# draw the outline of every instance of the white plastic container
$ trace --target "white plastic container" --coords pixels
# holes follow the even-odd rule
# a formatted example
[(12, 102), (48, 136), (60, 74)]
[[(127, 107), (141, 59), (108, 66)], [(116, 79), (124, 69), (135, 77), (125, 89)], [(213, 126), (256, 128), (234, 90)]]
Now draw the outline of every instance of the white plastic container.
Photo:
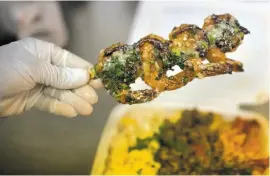
[[(102, 174), (112, 136), (116, 133), (116, 128), (122, 115), (129, 111), (135, 111), (137, 120), (142, 120), (155, 111), (174, 109), (182, 109), (197, 108), (198, 110), (215, 112), (221, 114), (228, 120), (238, 116), (250, 119), (257, 119), (268, 136), (269, 121), (261, 115), (254, 113), (242, 111), (238, 109), (239, 104), (244, 103), (250, 103), (255, 104), (257, 95), (263, 93), (268, 97), (269, 95), (269, 50), (269, 40), (267, 40), (270, 32), (268, 15), (269, 7), (267, 2), (241, 2), (236, 3), (220, 1), (196, 2), (192, 1), (184, 2), (141, 2), (138, 8), (130, 36), (129, 45), (150, 33), (156, 34), (166, 38), (173, 27), (185, 23), (197, 24), (198, 26), (202, 26), (204, 18), (212, 14), (230, 13), (238, 19), (241, 25), (250, 30), (251, 34), (246, 36), (242, 45), (233, 53), (226, 55), (231, 58), (243, 62), (244, 66), (245, 72), (241, 73), (234, 73), (231, 75), (224, 75), (201, 79), (203, 80), (195, 80), (184, 87), (177, 90), (163, 93), (156, 99), (149, 103), (131, 106), (127, 105), (119, 105), (112, 111), (102, 135), (92, 170), (92, 174)], [(139, 82), (133, 87), (136, 89), (142, 89), (144, 85)], [(268, 153), (268, 144), (265, 149)]]
[[(201, 111), (208, 111), (217, 113), (222, 114), (224, 118), (231, 121), (234, 117), (239, 116), (245, 119), (256, 119), (262, 127), (262, 134), (263, 132), (267, 138), (268, 136), (269, 128), (268, 121), (264, 116), (254, 113), (239, 111), (224, 111), (222, 107), (210, 106), (202, 105), (198, 107), (192, 104), (180, 103), (163, 103), (148, 103), (140, 105), (135, 105), (131, 106), (125, 105), (119, 105), (113, 110), (105, 127), (99, 144), (91, 174), (94, 175), (102, 175), (105, 168), (106, 159), (108, 155), (109, 148), (112, 142), (112, 137), (117, 134), (117, 126), (119, 121), (123, 116), (124, 114), (128, 112), (133, 114), (132, 117), (141, 122), (147, 118), (151, 117), (155, 113), (160, 113), (160, 114), (173, 111), (174, 110), (178, 110), (191, 109), (197, 107)], [(268, 154), (269, 144), (268, 137), (267, 139), (266, 144), (262, 150)], [(167, 116), (162, 116), (165, 118)]]

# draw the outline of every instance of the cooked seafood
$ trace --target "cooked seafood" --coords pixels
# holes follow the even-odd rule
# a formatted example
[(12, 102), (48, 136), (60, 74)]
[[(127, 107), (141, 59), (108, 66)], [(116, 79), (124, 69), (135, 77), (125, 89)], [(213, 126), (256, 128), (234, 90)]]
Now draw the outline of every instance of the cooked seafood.
[[(143, 38), (133, 45), (129, 45), (120, 43), (111, 46), (100, 53), (98, 62), (90, 71), (90, 75), (91, 79), (100, 78), (109, 92), (119, 103), (126, 104), (134, 104), (147, 102), (153, 100), (163, 91), (175, 90), (184, 86), (195, 78), (201, 78), (244, 71), (242, 63), (226, 57), (225, 53), (235, 51), (244, 38), (244, 35), (250, 33), (247, 29), (241, 26), (236, 18), (229, 14), (217, 15), (213, 14), (205, 19), (202, 29), (193, 24), (183, 24), (178, 27), (175, 27), (169, 35), (169, 40), (166, 40), (159, 36), (151, 34)], [(142, 90), (132, 91), (130, 85), (140, 76), (144, 82), (152, 88), (151, 90)], [(167, 71), (172, 70), (174, 66), (179, 66), (183, 71), (171, 77), (167, 77)], [(209, 63), (202, 63), (206, 59)]]

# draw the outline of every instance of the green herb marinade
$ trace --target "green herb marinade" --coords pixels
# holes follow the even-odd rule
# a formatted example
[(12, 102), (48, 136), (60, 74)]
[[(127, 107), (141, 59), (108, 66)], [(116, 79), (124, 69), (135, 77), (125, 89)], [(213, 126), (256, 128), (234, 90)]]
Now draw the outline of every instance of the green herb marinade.
[(183, 112), (182, 117), (175, 123), (165, 120), (159, 129), (159, 132), (150, 137), (143, 139), (137, 138), (137, 142), (136, 145), (129, 148), (129, 152), (133, 150), (141, 150), (147, 148), (149, 143), (154, 140), (160, 144), (160, 148), (153, 154), (156, 162), (160, 163), (161, 166), (157, 174), (162, 175), (178, 175), (182, 174), (189, 175), (200, 175), (205, 174), (209, 175), (214, 174), (232, 175), (236, 174), (245, 175), (252, 175), (252, 168), (242, 165), (236, 161), (232, 163), (227, 163), (222, 160), (223, 146), (219, 138), (219, 132), (215, 130), (210, 130), (209, 126), (213, 123), (213, 113), (204, 114), (204, 115), (195, 110), (187, 110)]

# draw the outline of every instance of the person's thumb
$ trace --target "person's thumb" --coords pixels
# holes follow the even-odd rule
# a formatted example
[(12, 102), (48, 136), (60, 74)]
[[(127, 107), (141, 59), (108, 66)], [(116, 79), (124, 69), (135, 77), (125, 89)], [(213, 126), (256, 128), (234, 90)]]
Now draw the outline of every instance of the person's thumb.
[(43, 84), (47, 86), (49, 86), (60, 89), (74, 89), (82, 86), (88, 83), (89, 79), (89, 75), (87, 70), (86, 69), (78, 68), (64, 68), (49, 64), (51, 63), (42, 62), (39, 67), (37, 72), (38, 72), (36, 79), (36, 83)]

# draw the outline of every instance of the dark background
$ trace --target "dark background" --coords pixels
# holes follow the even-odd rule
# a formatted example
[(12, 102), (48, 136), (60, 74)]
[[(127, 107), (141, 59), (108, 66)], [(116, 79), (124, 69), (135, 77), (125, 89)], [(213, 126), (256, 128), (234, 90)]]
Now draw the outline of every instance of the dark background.
[[(0, 120), (0, 174), (88, 174), (91, 168), (92, 164), (100, 137), (108, 116), (116, 103), (110, 96), (108, 96), (105, 90), (98, 90), (99, 102), (95, 105), (93, 114), (89, 117), (78, 117), (74, 119), (67, 119), (36, 110), (32, 110), (22, 115), (8, 118)], [(70, 35), (70, 40), (67, 49), (89, 61), (95, 63), (100, 50), (116, 42), (126, 42), (130, 29), (135, 11), (137, 6), (137, 2), (60, 2), (63, 8), (65, 19), (69, 29)], [(0, 36), (1, 44), (8, 43), (16, 39), (14, 36), (5, 36), (4, 40)]]

